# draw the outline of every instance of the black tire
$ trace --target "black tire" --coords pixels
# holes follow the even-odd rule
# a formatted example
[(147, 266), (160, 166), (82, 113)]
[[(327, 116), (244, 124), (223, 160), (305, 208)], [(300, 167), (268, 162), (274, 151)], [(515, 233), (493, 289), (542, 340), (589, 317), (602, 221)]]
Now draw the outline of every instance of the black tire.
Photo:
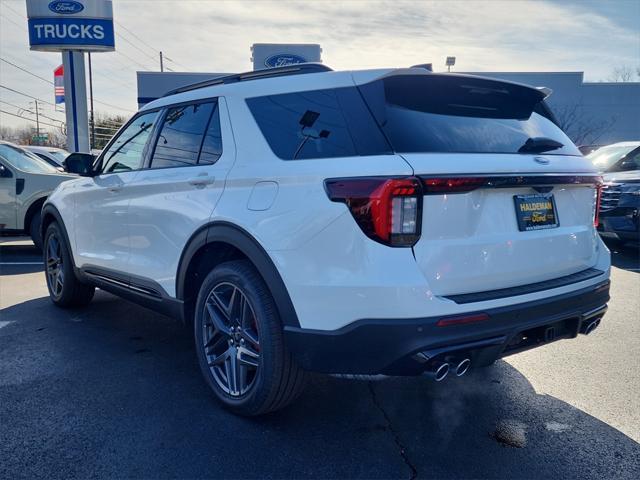
[[(253, 416), (279, 410), (294, 400), (301, 392), (306, 382), (306, 372), (299, 368), (285, 347), (282, 326), (275, 303), (263, 279), (249, 261), (240, 260), (222, 263), (211, 271), (204, 280), (197, 297), (194, 324), (194, 334), (197, 354), (200, 366), (207, 383), (223, 406), (237, 415)], [(256, 365), (246, 365), (252, 362)]]
[(31, 219), (29, 227), (29, 233), (34, 245), (38, 250), (42, 251), (43, 242), (40, 227), (41, 229), (41, 220), (42, 218), (40, 210), (33, 215)]
[(54, 304), (63, 308), (78, 307), (88, 305), (94, 296), (95, 288), (79, 281), (74, 272), (73, 265), (68, 246), (62, 233), (61, 227), (54, 221), (48, 227), (45, 233), (43, 255), (45, 266), (45, 274), (50, 298)]

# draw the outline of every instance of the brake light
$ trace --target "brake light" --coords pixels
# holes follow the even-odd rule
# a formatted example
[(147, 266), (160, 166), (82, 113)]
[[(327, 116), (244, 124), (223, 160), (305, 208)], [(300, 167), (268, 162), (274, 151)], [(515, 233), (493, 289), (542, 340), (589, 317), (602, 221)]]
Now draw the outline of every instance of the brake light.
[(463, 193), (472, 191), (476, 189), (490, 184), (490, 178), (478, 177), (436, 177), (434, 178), (422, 178), (425, 194)]
[(602, 195), (603, 185), (602, 183), (598, 183), (595, 188), (594, 195), (594, 204), (593, 223), (594, 227), (598, 227), (599, 223), (599, 215), (601, 199)]
[(395, 247), (411, 247), (417, 243), (421, 232), (421, 216), (423, 192), (420, 180), (414, 177), (402, 178), (370, 177), (331, 179), (324, 181), (329, 198), (333, 201), (345, 203), (363, 232), (369, 237), (380, 243)]

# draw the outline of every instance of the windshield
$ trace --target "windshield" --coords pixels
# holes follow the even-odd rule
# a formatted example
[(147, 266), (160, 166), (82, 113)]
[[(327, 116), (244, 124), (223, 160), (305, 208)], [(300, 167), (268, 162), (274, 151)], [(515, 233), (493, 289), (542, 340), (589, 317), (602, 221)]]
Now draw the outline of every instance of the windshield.
[(6, 144), (0, 144), (0, 157), (16, 169), (29, 173), (42, 173), (47, 174), (54, 173), (58, 173), (57, 169), (34, 155), (16, 147)]
[(61, 164), (66, 159), (69, 154), (70, 153), (64, 150), (48, 150), (47, 152), (52, 156)]
[(581, 155), (573, 143), (554, 122), (553, 117), (544, 103), (544, 94), (530, 87), (474, 77), (430, 75), (396, 75), (364, 85), (360, 88), (377, 121), (396, 152), (405, 153), (439, 152), (452, 153), (541, 153), (559, 155)]
[(635, 149), (639, 147), (638, 145), (609, 145), (601, 148), (587, 155), (587, 157), (599, 171), (604, 172), (611, 170), (621, 160), (628, 154)]

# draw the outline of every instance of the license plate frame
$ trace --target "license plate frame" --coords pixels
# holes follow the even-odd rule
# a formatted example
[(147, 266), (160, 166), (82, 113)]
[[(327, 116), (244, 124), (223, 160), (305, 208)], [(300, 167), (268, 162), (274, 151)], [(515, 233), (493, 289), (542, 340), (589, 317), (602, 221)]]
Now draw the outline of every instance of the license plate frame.
[(560, 225), (553, 193), (535, 193), (537, 194), (518, 195), (514, 195), (514, 201), (516, 217), (520, 231), (532, 231), (556, 228)]

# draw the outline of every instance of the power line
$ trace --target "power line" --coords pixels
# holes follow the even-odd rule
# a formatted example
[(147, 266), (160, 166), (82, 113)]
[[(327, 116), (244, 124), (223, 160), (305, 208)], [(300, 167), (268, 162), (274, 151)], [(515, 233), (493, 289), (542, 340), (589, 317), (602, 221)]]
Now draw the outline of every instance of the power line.
[(33, 115), (36, 115), (63, 124), (66, 123), (61, 120), (56, 119), (48, 116), (41, 113), (37, 113), (33, 111), (28, 108), (21, 107), (19, 106), (3, 100), (0, 100), (0, 103), (2, 103), (6, 104), (23, 111), (28, 112)]
[[(19, 118), (23, 120), (30, 121), (34, 123), (39, 123), (34, 119), (32, 119), (27, 117), (23, 117), (19, 115), (0, 109), (0, 113), (3, 113), (15, 117)], [(48, 123), (40, 121), (39, 124), (53, 127), (57, 129), (61, 129), (63, 125), (55, 125)]]
[(131, 36), (135, 38), (139, 41), (144, 45), (151, 49), (155, 53), (159, 51), (160, 50), (156, 49), (143, 40), (137, 35), (119, 22), (115, 21), (116, 24), (131, 35)]
[(140, 52), (148, 58), (150, 58), (155, 62), (156, 58), (148, 53), (144, 51), (130, 41), (122, 35), (117, 33), (116, 32), (116, 36), (120, 39), (124, 41)]
[(55, 106), (53, 103), (45, 101), (39, 98), (33, 96), (5, 86), (0, 84), (0, 88), (4, 88), (5, 89), (24, 96), (41, 102), (50, 105)]
[(5, 59), (0, 57), (0, 61), (2, 61), (22, 71), (51, 85), (53, 85), (52, 81), (48, 80), (43, 77), (33, 73), (28, 70), (13, 63)]

